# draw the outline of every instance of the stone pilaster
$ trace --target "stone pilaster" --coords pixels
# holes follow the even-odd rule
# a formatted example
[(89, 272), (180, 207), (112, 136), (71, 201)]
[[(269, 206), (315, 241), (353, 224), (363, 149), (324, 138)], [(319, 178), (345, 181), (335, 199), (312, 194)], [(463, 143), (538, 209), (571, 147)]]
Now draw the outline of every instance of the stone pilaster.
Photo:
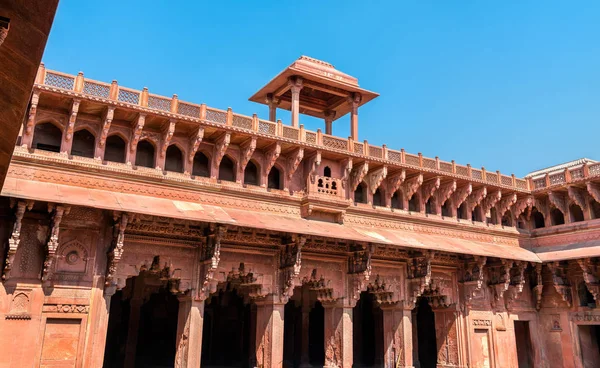
[(324, 314), (325, 326), (325, 367), (332, 367), (351, 368), (353, 364), (353, 308), (340, 306), (336, 304), (332, 305), (327, 303), (324, 306), (325, 310)]
[(384, 368), (413, 367), (412, 326), (411, 313), (411, 309), (405, 309), (401, 306), (394, 305), (382, 307), (383, 315)]
[(256, 366), (266, 368), (281, 368), (283, 364), (283, 347), (284, 325), (284, 304), (276, 303), (272, 301), (257, 302), (256, 321), (256, 344), (255, 348), (256, 358)]
[(179, 305), (176, 344), (177, 349), (176, 351), (175, 368), (200, 367), (202, 351), (202, 342), (205, 301), (195, 300), (188, 296), (179, 298)]
[(462, 367), (459, 346), (459, 337), (458, 314), (457, 310), (447, 309), (434, 310), (435, 316), (435, 322), (436, 338), (438, 351), (437, 366), (441, 368), (448, 367)]

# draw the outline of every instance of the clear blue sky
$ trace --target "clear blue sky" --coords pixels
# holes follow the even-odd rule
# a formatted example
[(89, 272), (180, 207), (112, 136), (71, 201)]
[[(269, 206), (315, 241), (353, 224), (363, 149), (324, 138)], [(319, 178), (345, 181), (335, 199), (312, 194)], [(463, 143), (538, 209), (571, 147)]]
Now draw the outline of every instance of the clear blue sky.
[[(220, 108), (232, 107), (235, 112), (268, 117), (267, 107), (246, 101), (257, 90), (300, 55), (306, 55), (330, 62), (338, 69), (358, 78), (361, 87), (379, 92), (381, 96), (359, 110), (359, 138), (375, 144), (440, 158), (520, 176), (536, 169), (582, 157), (600, 159), (600, 2), (532, 1), (356, 1), (89, 1), (61, 0), (44, 57), (47, 68), (71, 73), (84, 72), (86, 77), (106, 81), (117, 79), (120, 85), (140, 89), (146, 85), (151, 92), (169, 96), (176, 92), (181, 99)], [(345, 137), (350, 133), (347, 117), (334, 122), (334, 134)], [(303, 116), (300, 121), (310, 130), (322, 128), (323, 122)], [(283, 123), (289, 123), (289, 114), (280, 113)]]

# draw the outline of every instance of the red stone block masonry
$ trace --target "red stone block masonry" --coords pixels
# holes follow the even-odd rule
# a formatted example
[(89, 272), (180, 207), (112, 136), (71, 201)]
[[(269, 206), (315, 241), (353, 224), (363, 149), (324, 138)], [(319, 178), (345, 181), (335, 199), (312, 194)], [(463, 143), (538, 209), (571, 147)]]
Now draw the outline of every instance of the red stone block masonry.
[[(584, 159), (541, 170), (521, 178), (374, 145), (358, 140), (358, 110), (378, 95), (359, 87), (358, 80), (319, 60), (302, 56), (249, 99), (269, 106), (268, 121), (160, 95), (110, 84), (40, 68), (0, 198), (0, 236), (2, 275), (0, 290), (0, 367), (354, 367), (596, 367), (600, 365), (600, 312), (596, 306), (600, 287), (600, 163)], [(346, 139), (331, 135), (333, 122), (350, 113), (351, 136)], [(306, 130), (300, 122), (302, 114), (323, 118), (326, 132)], [(291, 110), (291, 125), (277, 120), (277, 108)]]

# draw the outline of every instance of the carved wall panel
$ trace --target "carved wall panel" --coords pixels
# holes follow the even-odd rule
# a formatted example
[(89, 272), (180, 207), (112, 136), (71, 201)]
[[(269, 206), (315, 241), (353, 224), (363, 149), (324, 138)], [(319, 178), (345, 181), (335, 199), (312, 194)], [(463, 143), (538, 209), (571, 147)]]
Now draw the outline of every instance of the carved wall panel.
[(12, 277), (28, 279), (39, 279), (41, 274), (42, 266), (44, 259), (44, 248), (49, 232), (48, 226), (41, 225), (36, 221), (24, 220), (21, 231), (21, 242), (19, 247), (15, 256), (15, 262), (11, 272)]

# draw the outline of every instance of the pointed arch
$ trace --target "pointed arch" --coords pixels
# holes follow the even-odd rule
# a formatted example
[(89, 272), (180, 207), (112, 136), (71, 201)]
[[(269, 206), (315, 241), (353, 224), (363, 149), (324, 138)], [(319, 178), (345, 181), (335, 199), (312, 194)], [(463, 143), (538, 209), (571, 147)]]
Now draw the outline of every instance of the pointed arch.
[(570, 218), (571, 222), (580, 222), (585, 220), (583, 211), (580, 206), (575, 203), (570, 203), (569, 208)]
[(164, 170), (166, 171), (177, 172), (182, 173), (184, 168), (183, 153), (179, 146), (175, 144), (168, 145), (165, 155), (165, 163)]
[(139, 141), (137, 145), (135, 165), (144, 167), (153, 168), (155, 167), (155, 158), (156, 146), (151, 140), (145, 139), (140, 141)]
[(206, 177), (210, 177), (210, 168), (211, 160), (210, 155), (203, 151), (198, 150), (195, 154), (193, 160), (192, 171), (192, 175), (195, 176)]
[(376, 206), (383, 206), (385, 205), (384, 198), (384, 194), (381, 188), (377, 188), (374, 194), (373, 195), (373, 205)]
[(362, 182), (357, 186), (357, 187), (355, 191), (354, 192), (354, 202), (357, 203), (367, 203), (367, 187), (366, 183)]
[(109, 161), (114, 162), (125, 163), (126, 157), (126, 152), (127, 142), (121, 134), (115, 133), (108, 136), (105, 143), (104, 161)]
[(565, 224), (564, 214), (557, 208), (552, 208), (550, 212), (551, 219), (552, 223), (553, 226)]
[(31, 148), (55, 152), (60, 152), (61, 143), (62, 139), (62, 130), (56, 122), (52, 121), (48, 121), (36, 124), (34, 131), (33, 139)]
[(271, 169), (271, 170), (268, 175), (267, 180), (267, 187), (270, 189), (283, 189), (283, 180), (285, 173), (281, 166), (277, 164), (275, 164)]
[(245, 169), (244, 170), (244, 184), (254, 185), (258, 186), (260, 183), (260, 168), (258, 164), (255, 160), (251, 159), (247, 164)]
[(86, 128), (82, 128), (73, 132), (73, 138), (71, 150), (71, 155), (92, 158), (94, 157), (95, 147), (95, 143), (96, 137), (91, 131)]
[(217, 179), (227, 181), (236, 181), (236, 171), (235, 169), (236, 165), (236, 161), (227, 154), (223, 156), (223, 157), (219, 166), (219, 175)]

